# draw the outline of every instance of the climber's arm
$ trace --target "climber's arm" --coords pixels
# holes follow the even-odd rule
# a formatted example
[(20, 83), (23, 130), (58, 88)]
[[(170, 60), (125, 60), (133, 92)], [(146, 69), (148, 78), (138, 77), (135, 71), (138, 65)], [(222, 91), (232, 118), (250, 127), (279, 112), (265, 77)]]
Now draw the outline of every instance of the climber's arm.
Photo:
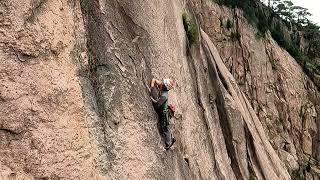
[(157, 100), (153, 99), (155, 98), (150, 97), (153, 103), (157, 103)]
[(154, 87), (155, 85), (159, 86), (157, 85), (161, 85), (162, 82), (154, 78), (151, 80), (150, 88), (151, 86), (151, 88)]

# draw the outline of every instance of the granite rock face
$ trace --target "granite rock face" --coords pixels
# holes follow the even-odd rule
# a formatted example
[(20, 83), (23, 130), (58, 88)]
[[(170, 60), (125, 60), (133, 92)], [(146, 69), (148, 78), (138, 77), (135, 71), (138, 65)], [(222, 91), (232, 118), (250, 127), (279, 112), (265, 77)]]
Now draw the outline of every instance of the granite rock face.
[[(268, 34), (266, 39), (260, 38), (256, 29), (249, 24), (243, 16), (241, 11), (237, 9), (233, 10), (206, 1), (200, 2), (195, 0), (189, 3), (193, 7), (203, 28), (217, 47), (220, 55), (242, 91), (246, 96), (260, 120), (268, 136), (269, 140), (281, 159), (286, 165), (290, 173), (294, 173), (302, 167), (309, 164), (318, 165), (320, 149), (319, 144), (319, 118), (320, 108), (319, 104), (320, 96), (318, 88), (303, 71), (296, 61), (284, 50), (278, 46), (276, 42)], [(231, 34), (238, 31), (241, 36), (240, 40), (233, 40)], [(226, 24), (229, 19), (234, 26), (230, 29), (226, 29)]]
[(97, 150), (90, 139), (89, 130), (91, 125), (86, 122), (87, 116), (86, 107), (83, 102), (82, 91), (78, 69), (86, 64), (86, 58), (85, 31), (81, 13), (80, 4), (69, 1), (33, 1), (29, 0), (23, 1), (16, 0), (10, 1), (0, 1), (0, 59), (0, 147), (0, 179), (25, 179), (42, 178), (46, 179), (68, 178), (73, 179), (91, 177), (97, 177), (99, 173), (95, 168), (95, 156)]
[[(248, 24), (240, 10), (233, 10), (219, 6), (211, 1), (190, 0), (186, 1), (159, 0), (149, 1), (84, 0), (76, 1), (27, 0), (23, 2), (16, 0), (2, 0), (0, 7), (0, 179), (225, 179), (319, 179), (320, 141), (320, 95), (318, 89), (289, 54), (282, 49), (269, 37), (262, 39), (257, 38), (255, 28)], [(171, 124), (177, 142), (170, 151), (165, 151), (158, 127), (158, 117), (152, 106), (146, 87), (151, 78), (174, 78), (178, 83), (177, 87), (169, 93), (169, 101), (178, 107)], [(198, 20), (200, 36), (197, 43), (188, 48), (181, 16), (187, 10)], [(229, 37), (234, 30), (240, 31), (241, 39), (236, 41)], [(236, 25), (229, 31), (223, 25), (228, 18)]]

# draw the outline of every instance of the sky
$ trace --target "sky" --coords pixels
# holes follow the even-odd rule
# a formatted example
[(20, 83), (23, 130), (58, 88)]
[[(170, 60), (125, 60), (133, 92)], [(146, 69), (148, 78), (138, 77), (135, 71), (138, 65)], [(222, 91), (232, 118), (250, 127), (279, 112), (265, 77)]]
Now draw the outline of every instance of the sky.
[(312, 15), (310, 18), (313, 22), (318, 24), (319, 26), (320, 24), (320, 1), (318, 0), (291, 0), (294, 4), (295, 5), (303, 7), (308, 9), (309, 11)]
[[(312, 15), (309, 19), (315, 23), (319, 25), (320, 25), (320, 0), (292, 0), (290, 1), (294, 3), (294, 5), (303, 7), (308, 9), (309, 11)], [(267, 2), (267, 0), (262, 0), (263, 2)]]

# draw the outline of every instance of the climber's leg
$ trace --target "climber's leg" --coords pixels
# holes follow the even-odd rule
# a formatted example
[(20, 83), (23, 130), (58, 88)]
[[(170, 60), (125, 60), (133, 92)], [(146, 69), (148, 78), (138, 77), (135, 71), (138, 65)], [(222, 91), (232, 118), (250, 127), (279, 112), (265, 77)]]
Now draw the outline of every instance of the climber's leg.
[(166, 149), (170, 147), (172, 143), (172, 135), (170, 129), (168, 127), (164, 127), (162, 130), (163, 132), (165, 144), (165, 147)]
[(174, 139), (171, 131), (169, 127), (167, 127), (163, 129), (163, 131), (165, 142), (165, 149), (168, 150), (170, 149), (175, 142), (176, 141), (175, 138)]

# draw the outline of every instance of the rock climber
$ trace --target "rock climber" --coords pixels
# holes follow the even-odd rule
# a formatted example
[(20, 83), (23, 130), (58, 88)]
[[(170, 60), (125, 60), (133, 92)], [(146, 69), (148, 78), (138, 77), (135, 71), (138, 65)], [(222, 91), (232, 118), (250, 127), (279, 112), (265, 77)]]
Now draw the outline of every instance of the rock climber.
[(169, 150), (176, 140), (174, 139), (170, 129), (169, 126), (169, 121), (171, 117), (173, 117), (175, 110), (176, 109), (174, 105), (168, 105), (168, 92), (175, 87), (176, 83), (174, 80), (168, 79), (163, 79), (163, 81), (160, 81), (156, 79), (152, 79), (151, 82), (150, 87), (151, 99), (153, 102), (154, 107), (156, 110), (159, 116), (160, 120), (160, 133), (164, 136), (165, 146), (165, 150)]

